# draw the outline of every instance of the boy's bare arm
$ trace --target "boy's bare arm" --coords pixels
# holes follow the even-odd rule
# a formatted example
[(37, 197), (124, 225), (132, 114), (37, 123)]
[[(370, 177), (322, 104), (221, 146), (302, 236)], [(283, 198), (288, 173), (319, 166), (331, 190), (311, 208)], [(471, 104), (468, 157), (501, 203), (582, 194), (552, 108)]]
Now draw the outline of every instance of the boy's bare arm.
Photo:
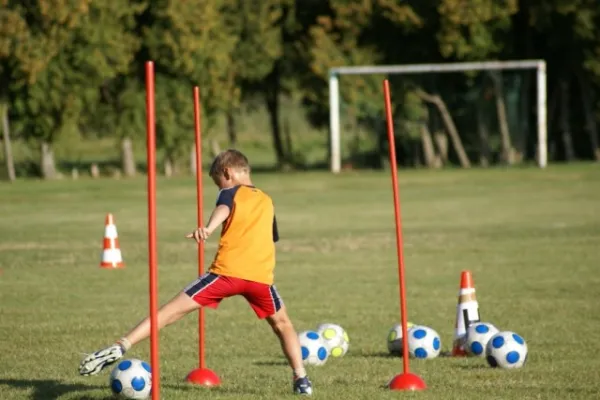
[(223, 223), (229, 216), (230, 212), (230, 208), (226, 205), (218, 205), (213, 211), (206, 226), (207, 227), (201, 227), (189, 234), (185, 236), (188, 238), (193, 238), (198, 242), (201, 240), (205, 240), (213, 233), (215, 229)]
[(218, 205), (213, 211), (205, 228), (208, 232), (209, 235), (213, 233), (215, 229), (219, 226), (229, 217), (230, 213), (230, 208), (226, 205)]

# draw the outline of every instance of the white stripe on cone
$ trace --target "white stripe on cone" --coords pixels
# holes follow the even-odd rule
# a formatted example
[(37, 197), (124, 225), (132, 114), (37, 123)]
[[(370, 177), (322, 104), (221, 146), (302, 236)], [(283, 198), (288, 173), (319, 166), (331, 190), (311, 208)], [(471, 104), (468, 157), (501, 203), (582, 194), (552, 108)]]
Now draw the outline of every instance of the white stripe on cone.
[(117, 230), (116, 226), (114, 224), (110, 224), (105, 226), (105, 232), (104, 237), (107, 238), (114, 239), (118, 237)]
[(102, 262), (105, 263), (117, 264), (122, 262), (122, 255), (120, 249), (104, 249), (103, 252)]

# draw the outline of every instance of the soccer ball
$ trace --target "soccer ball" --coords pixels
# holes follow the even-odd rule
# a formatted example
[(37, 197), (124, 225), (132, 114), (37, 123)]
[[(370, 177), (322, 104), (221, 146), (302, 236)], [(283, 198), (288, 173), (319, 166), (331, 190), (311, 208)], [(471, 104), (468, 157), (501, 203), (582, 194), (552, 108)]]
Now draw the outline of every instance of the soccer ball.
[(528, 348), (524, 339), (516, 333), (508, 331), (496, 333), (488, 342), (486, 348), (486, 356), (488, 364), (492, 367), (498, 367), (508, 369), (522, 367), (526, 361), (528, 353)]
[(345, 355), (349, 347), (349, 337), (346, 331), (339, 325), (328, 323), (324, 323), (317, 326), (317, 331), (321, 336), (327, 346), (332, 357), (340, 357)]
[(486, 346), (491, 337), (498, 333), (499, 331), (495, 326), (489, 323), (481, 322), (477, 322), (472, 324), (471, 324), (467, 330), (465, 342), (465, 350), (469, 355), (481, 357), (485, 357)]
[(408, 332), (408, 343), (410, 356), (422, 359), (431, 359), (436, 357), (439, 355), (441, 347), (441, 341), (437, 332), (431, 328), (420, 325), (414, 325)]
[[(390, 354), (395, 355), (402, 355), (402, 324), (395, 324), (390, 330), (387, 337), (387, 347)], [(407, 321), (407, 329), (410, 330), (414, 325), (413, 323)]]
[(127, 359), (119, 362), (110, 375), (110, 385), (112, 392), (120, 398), (129, 399), (145, 399), (149, 397), (151, 390), (151, 370), (150, 365), (145, 362), (138, 359)]
[(319, 366), (325, 364), (329, 356), (329, 353), (325, 342), (318, 332), (312, 331), (304, 331), (298, 334), (298, 337), (300, 342), (302, 358), (305, 365), (312, 365)]

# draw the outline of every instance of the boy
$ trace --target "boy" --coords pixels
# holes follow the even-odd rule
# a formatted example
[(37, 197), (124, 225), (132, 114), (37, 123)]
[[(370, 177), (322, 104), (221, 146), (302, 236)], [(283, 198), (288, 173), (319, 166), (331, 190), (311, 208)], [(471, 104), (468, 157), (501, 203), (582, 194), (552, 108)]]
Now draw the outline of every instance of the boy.
[[(253, 186), (250, 177), (250, 167), (247, 159), (240, 151), (228, 150), (218, 155), (213, 162), (210, 171), (211, 177), (220, 190), (215, 208), (206, 226), (197, 229), (185, 237), (204, 241), (222, 224), (222, 230), (218, 250), (209, 271), (190, 284), (158, 311), (158, 329), (177, 321), (185, 315), (204, 306), (216, 308), (222, 299), (236, 295), (244, 296), (260, 319), (266, 319), (279, 339), (284, 353), (293, 371), (293, 392), (304, 395), (312, 395), (312, 386), (304, 370), (297, 334), (287, 314), (286, 309), (273, 283), (273, 272), (275, 265), (275, 243), (279, 240), (272, 198)], [(80, 363), (79, 374), (87, 376), (97, 374), (104, 368), (120, 359), (131, 347), (150, 335), (150, 319), (146, 318), (113, 345), (89, 355)]]

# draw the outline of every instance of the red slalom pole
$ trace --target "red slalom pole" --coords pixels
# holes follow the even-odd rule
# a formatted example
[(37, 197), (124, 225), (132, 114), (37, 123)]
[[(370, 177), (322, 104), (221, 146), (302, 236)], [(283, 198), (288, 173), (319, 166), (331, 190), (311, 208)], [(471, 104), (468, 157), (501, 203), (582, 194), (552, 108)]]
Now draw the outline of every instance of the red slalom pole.
[[(194, 109), (195, 146), (196, 164), (197, 203), (197, 227), (203, 226), (203, 198), (202, 175), (201, 135), (199, 87), (195, 86), (193, 91)], [(200, 308), (199, 313), (198, 327), (199, 337), (199, 365), (201, 369), (205, 368), (204, 332), (204, 308)], [(204, 273), (204, 241), (200, 241), (198, 244), (198, 277)]]
[(154, 65), (152, 61), (148, 61), (145, 65), (146, 79), (146, 103), (147, 155), (147, 173), (148, 219), (149, 276), (150, 320), (151, 334), (150, 332), (151, 355), (152, 385), (151, 396), (152, 400), (156, 400), (160, 399), (159, 367), (158, 346), (158, 321), (157, 314), (158, 310), (157, 301), (157, 260), (156, 237), (156, 161), (155, 156), (156, 150), (155, 117)]
[[(195, 86), (193, 90), (194, 114), (195, 145), (196, 167), (197, 203), (197, 227), (203, 226), (203, 197), (202, 174), (201, 137), (201, 118), (200, 95), (199, 87)], [(205, 386), (216, 386), (220, 384), (220, 378), (211, 370), (206, 368), (205, 361), (204, 309), (200, 308), (199, 313), (198, 326), (199, 368), (190, 372), (186, 378), (187, 382)], [(201, 276), (204, 272), (204, 241), (198, 242), (198, 275)]]
[(407, 322), (406, 299), (402, 231), (398, 182), (394, 132), (389, 82), (386, 78), (383, 83), (385, 107), (389, 148), (390, 164), (392, 179), (396, 232), (396, 240), (398, 265), (400, 296), (401, 319), (402, 331), (403, 355), (403, 373), (396, 376), (389, 382), (389, 388), (393, 390), (421, 390), (426, 388), (425, 382), (418, 376), (409, 372), (409, 360), (408, 343)]

